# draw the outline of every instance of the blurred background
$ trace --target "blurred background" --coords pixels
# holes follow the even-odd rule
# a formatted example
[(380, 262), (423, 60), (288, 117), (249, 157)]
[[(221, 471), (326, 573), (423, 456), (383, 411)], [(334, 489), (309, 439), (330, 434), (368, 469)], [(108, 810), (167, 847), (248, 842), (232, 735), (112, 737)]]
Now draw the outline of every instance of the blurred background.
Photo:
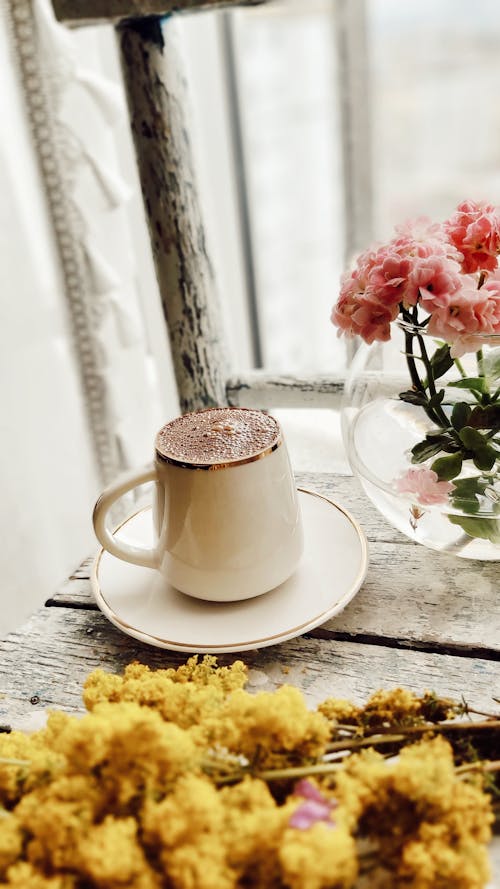
[[(191, 137), (210, 254), (216, 274), (231, 367), (236, 371), (259, 366), (282, 373), (333, 372), (345, 369), (348, 355), (328, 321), (341, 273), (357, 250), (390, 236), (394, 225), (416, 214), (442, 219), (465, 197), (500, 203), (500, 13), (493, 0), (277, 0), (259, 7), (181, 16), (169, 22), (185, 61), (192, 114)], [(136, 172), (113, 29), (107, 26), (66, 29), (54, 22), (49, 0), (3, 0), (0, 22), (1, 215), (0, 380), (1, 594), (0, 633), (20, 624), (96, 546), (90, 524), (91, 507), (104, 483), (125, 466), (141, 465), (151, 458), (154, 431), (179, 411)], [(347, 470), (334, 411), (279, 411), (288, 437), (294, 469)]]

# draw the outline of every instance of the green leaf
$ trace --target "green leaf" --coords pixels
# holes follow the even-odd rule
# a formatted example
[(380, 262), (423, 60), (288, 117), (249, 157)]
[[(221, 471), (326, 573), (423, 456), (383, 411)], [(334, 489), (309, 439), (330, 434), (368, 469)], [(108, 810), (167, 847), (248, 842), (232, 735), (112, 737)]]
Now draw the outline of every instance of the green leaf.
[(420, 442), (413, 447), (411, 451), (412, 455), (412, 463), (421, 463), (431, 458), (440, 453), (442, 449), (442, 445), (440, 441), (431, 442), (427, 441)]
[(449, 368), (453, 366), (454, 361), (450, 354), (450, 346), (446, 344), (437, 349), (431, 358), (430, 363), (433, 373), (434, 379), (437, 379), (445, 374)]
[(426, 394), (417, 390), (410, 389), (399, 394), (399, 398), (405, 402), (421, 406), (425, 406), (428, 404), (428, 400)]
[(478, 512), (480, 507), (480, 496), (484, 495), (485, 490), (490, 485), (490, 480), (482, 476), (475, 476), (454, 480), (454, 489), (450, 495), (450, 499), (453, 507), (466, 513), (473, 514)]
[(447, 431), (436, 433), (427, 433), (425, 440), (418, 443), (411, 449), (412, 457), (412, 463), (420, 463), (435, 456), (442, 451), (446, 453), (455, 453), (461, 451), (462, 447), (461, 443), (455, 438), (450, 435)]
[(471, 537), (485, 539), (489, 540), (493, 543), (500, 543), (500, 519), (489, 519), (478, 517), (466, 517), (454, 515), (449, 515), (448, 517), (451, 523), (460, 527)]
[(476, 425), (468, 421), (471, 414), (471, 409), (469, 405), (464, 402), (457, 402), (453, 407), (451, 418), (452, 426), (458, 431), (467, 425)]
[(467, 498), (480, 494), (482, 495), (489, 483), (489, 481), (481, 476), (475, 476), (459, 479), (454, 482), (455, 488), (452, 495), (454, 499), (457, 496)]
[(496, 451), (491, 446), (487, 446), (475, 450), (473, 458), (474, 465), (479, 469), (488, 471), (492, 469), (496, 461), (497, 457)]
[(479, 405), (472, 410), (469, 418), (468, 425), (474, 428), (495, 429), (500, 429), (500, 404), (493, 404), (483, 407)]
[(447, 437), (445, 442), (443, 442), (442, 447), (442, 451), (446, 453), (456, 453), (461, 451), (462, 449), (459, 443), (451, 438)]
[(474, 497), (467, 499), (468, 498), (453, 497), (451, 502), (454, 508), (458, 509), (465, 513), (475, 514), (479, 511), (480, 504), (478, 499)]
[(477, 391), (481, 393), (485, 393), (488, 392), (488, 387), (484, 377), (466, 377), (457, 381), (453, 381), (448, 384), (451, 387), (459, 388)]
[(433, 408), (439, 406), (442, 402), (444, 398), (445, 394), (445, 390), (441, 389), (432, 396), (429, 401), (429, 405)]
[(457, 453), (451, 455), (439, 458), (432, 463), (431, 468), (434, 472), (436, 472), (440, 481), (449, 481), (455, 478), (460, 473), (462, 466), (462, 458), (461, 454)]
[(474, 452), (488, 446), (488, 441), (483, 434), (469, 426), (464, 426), (459, 432), (459, 437), (466, 448)]
[(500, 379), (500, 347), (489, 351), (483, 358), (483, 365), (485, 374), (489, 382), (492, 383)]

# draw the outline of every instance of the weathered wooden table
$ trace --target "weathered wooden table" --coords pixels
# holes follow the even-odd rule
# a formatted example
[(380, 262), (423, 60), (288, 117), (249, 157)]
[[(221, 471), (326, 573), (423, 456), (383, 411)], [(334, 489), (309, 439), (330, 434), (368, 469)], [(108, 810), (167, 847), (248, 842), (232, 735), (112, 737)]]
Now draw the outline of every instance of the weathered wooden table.
[[(500, 709), (493, 699), (500, 699), (500, 564), (472, 562), (436, 553), (413, 543), (391, 528), (368, 502), (355, 480), (350, 476), (300, 474), (298, 484), (329, 496), (346, 506), (363, 525), (370, 545), (370, 566), (364, 586), (343, 613), (307, 635), (282, 644), (242, 655), (249, 665), (251, 688), (273, 688), (286, 681), (301, 687), (312, 704), (332, 694), (361, 701), (377, 688), (401, 685), (419, 692), (430, 688), (442, 696), (467, 699), (481, 709)], [(117, 631), (95, 607), (89, 581), (92, 558), (84, 562), (64, 585), (19, 631), (10, 634), (0, 645), (0, 723), (24, 727), (47, 708), (82, 709), (81, 687), (86, 674), (97, 666), (116, 672), (134, 658), (155, 667), (180, 664), (186, 656), (149, 647)], [(497, 879), (491, 885), (500, 888), (500, 840), (491, 844)], [(220, 663), (230, 663), (237, 655), (219, 656)]]

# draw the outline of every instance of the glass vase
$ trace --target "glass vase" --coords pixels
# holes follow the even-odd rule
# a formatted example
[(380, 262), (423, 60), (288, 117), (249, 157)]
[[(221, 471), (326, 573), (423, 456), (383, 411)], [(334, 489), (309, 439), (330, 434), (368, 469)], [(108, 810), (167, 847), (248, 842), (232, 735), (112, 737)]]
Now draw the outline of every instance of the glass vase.
[(500, 560), (500, 336), (474, 342), (475, 351), (454, 360), (447, 345), (427, 335), (421, 328), (400, 322), (395, 328), (391, 339), (387, 343), (360, 344), (354, 356), (345, 389), (342, 412), (343, 437), (351, 467), (371, 502), (390, 523), (411, 539), (436, 550), (453, 553), (466, 559)]

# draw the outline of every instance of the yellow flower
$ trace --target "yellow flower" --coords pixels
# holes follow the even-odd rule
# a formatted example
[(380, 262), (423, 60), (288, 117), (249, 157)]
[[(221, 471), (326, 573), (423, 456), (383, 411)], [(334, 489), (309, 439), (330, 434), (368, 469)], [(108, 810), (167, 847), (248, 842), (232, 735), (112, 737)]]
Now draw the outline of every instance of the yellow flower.
[(240, 661), (236, 661), (229, 667), (216, 668), (216, 658), (205, 656), (200, 664), (197, 657), (190, 658), (187, 663), (179, 668), (153, 671), (143, 664), (132, 664), (126, 667), (123, 676), (117, 676), (97, 670), (90, 674), (85, 683), (83, 696), (86, 707), (91, 710), (99, 703), (105, 701), (111, 702), (130, 701), (155, 709), (167, 721), (171, 721), (183, 727), (198, 726), (206, 714), (210, 715), (220, 707), (226, 697), (234, 690), (243, 687), (247, 680), (247, 667)]
[(138, 824), (134, 818), (118, 819), (108, 815), (101, 824), (92, 826), (80, 840), (75, 851), (75, 860), (83, 877), (87, 877), (92, 881), (90, 885), (103, 889), (115, 889), (129, 887), (136, 889), (160, 889), (164, 884), (160, 875), (149, 864), (137, 836)]
[(222, 788), (219, 793), (224, 809), (224, 832), (228, 839), (228, 861), (238, 876), (238, 885), (253, 887), (260, 889), (274, 889), (280, 882), (279, 849), (291, 815), (297, 804), (296, 800), (279, 805), (273, 797), (266, 783), (256, 779), (248, 778), (234, 786)]
[(418, 889), (480, 889), (488, 882), (490, 871), (487, 853), (484, 847), (470, 839), (459, 845), (454, 845), (445, 825), (423, 825), (418, 840), (411, 841), (405, 845), (398, 871), (398, 876), (402, 885)]
[(379, 690), (372, 695), (362, 710), (361, 721), (372, 728), (385, 723), (398, 724), (412, 724), (421, 713), (421, 703), (419, 698), (410, 691), (400, 688), (389, 690)]
[(356, 707), (352, 702), (344, 699), (328, 698), (317, 707), (318, 711), (324, 715), (334, 726), (339, 723), (344, 724), (356, 724), (360, 708)]
[(50, 876), (45, 875), (26, 862), (21, 862), (9, 868), (7, 881), (4, 885), (13, 889), (77, 889), (77, 879), (72, 875), (66, 874)]
[(189, 774), (179, 779), (171, 794), (158, 803), (147, 802), (143, 811), (141, 825), (145, 845), (151, 854), (157, 855), (165, 874), (176, 889), (231, 889), (235, 884), (235, 875), (227, 863), (227, 845), (231, 840), (224, 831), (224, 806), (217, 790), (208, 779)]
[[(395, 761), (387, 762), (378, 754), (370, 750), (349, 758), (343, 771), (336, 776), (335, 791), (344, 809), (351, 817), (350, 826), (362, 836), (376, 842), (380, 859), (395, 874), (401, 873), (401, 886), (417, 889), (444, 889), (455, 884), (463, 889), (476, 889), (486, 883), (488, 871), (485, 844), (490, 839), (492, 815), (489, 800), (481, 790), (459, 779), (455, 774), (451, 747), (442, 737), (435, 738), (405, 747)], [(462, 876), (457, 884), (450, 876), (459, 870), (462, 861)], [(472, 878), (470, 862), (474, 862), (476, 876)]]
[(306, 831), (286, 830), (279, 852), (279, 858), (282, 870), (282, 878), (284, 885), (290, 889), (348, 889), (354, 885), (358, 874), (358, 866), (355, 843), (353, 838), (346, 829), (340, 826), (331, 829), (322, 823), (318, 823)]
[(46, 785), (37, 788), (24, 796), (15, 809), (15, 815), (26, 836), (28, 857), (31, 862), (38, 867), (51, 870), (64, 869), (72, 870), (75, 862), (75, 849), (81, 836), (85, 835), (92, 824), (102, 805), (102, 798), (97, 782), (90, 776), (71, 776), (63, 775)]
[(23, 833), (20, 825), (17, 819), (11, 815), (2, 815), (0, 822), (0, 879), (5, 876), (6, 869), (19, 858), (22, 852), (23, 846)]
[[(276, 692), (252, 695), (243, 690), (247, 668), (240, 662), (218, 669), (214, 658), (192, 659), (179, 668), (154, 671), (141, 664), (128, 665), (122, 677), (95, 671), (87, 680), (85, 696), (90, 713), (81, 718), (53, 712), (45, 729), (29, 737), (17, 732), (0, 737), (0, 756), (12, 760), (0, 767), (0, 886), (21, 889), (243, 889), (351, 889), (360, 869), (374, 889), (482, 889), (488, 877), (486, 845), (490, 837), (492, 816), (489, 798), (481, 789), (482, 777), (457, 775), (450, 744), (441, 737), (409, 743), (390, 761), (372, 749), (347, 757), (328, 775), (307, 775), (307, 770), (320, 760), (339, 722), (350, 723), (360, 735), (384, 723), (410, 724), (447, 716), (452, 703), (427, 695), (420, 699), (403, 689), (376, 692), (363, 709), (332, 697), (311, 713), (298, 689), (284, 686)], [(263, 781), (258, 774), (275, 766), (286, 772)], [(285, 769), (298, 765), (303, 780), (298, 783)], [(297, 807), (317, 802), (296, 822)]]
[[(69, 772), (94, 775), (98, 778), (101, 794), (110, 811), (120, 810), (146, 791), (161, 793), (166, 792), (176, 779), (187, 770), (196, 769), (199, 764), (200, 753), (189, 734), (173, 724), (166, 723), (157, 712), (133, 703), (103, 703), (95, 706), (93, 712), (80, 719), (70, 718), (63, 723), (57, 736), (52, 740), (56, 749), (66, 757)], [(53, 731), (50, 717), (49, 722), (49, 731)]]
[(228, 749), (246, 756), (255, 766), (264, 767), (278, 764), (283, 761), (293, 762), (306, 758), (314, 758), (323, 754), (329, 737), (328, 722), (322, 714), (308, 711), (302, 693), (294, 687), (284, 686), (272, 693), (264, 692), (252, 695), (242, 691), (235, 691), (228, 699), (222, 714), (219, 729), (220, 739)]
[(65, 765), (65, 760), (63, 756), (59, 755), (46, 745), (43, 735), (39, 733), (28, 735), (15, 731), (9, 734), (0, 734), (0, 758), (24, 761), (26, 765), (18, 765), (0, 762), (0, 805), (10, 805), (19, 799), (23, 793), (38, 785), (47, 781)]

